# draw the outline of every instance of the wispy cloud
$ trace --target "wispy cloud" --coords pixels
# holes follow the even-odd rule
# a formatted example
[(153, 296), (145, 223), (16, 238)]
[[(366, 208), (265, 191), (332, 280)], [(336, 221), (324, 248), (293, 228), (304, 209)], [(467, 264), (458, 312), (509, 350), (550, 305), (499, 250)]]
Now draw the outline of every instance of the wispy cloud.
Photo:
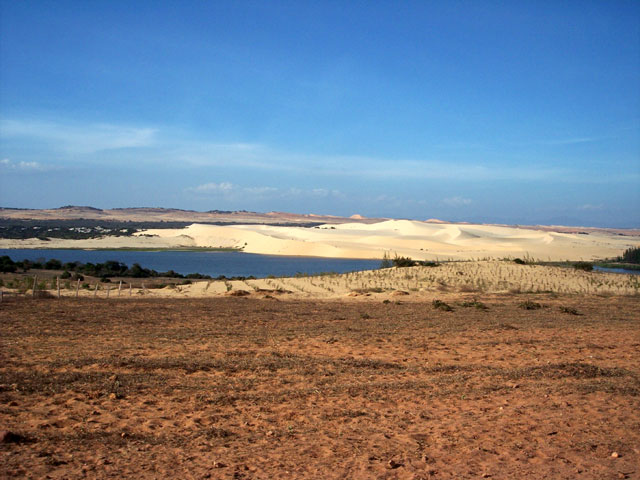
[(591, 204), (585, 204), (578, 207), (578, 210), (589, 211), (600, 211), (604, 209), (604, 205), (600, 204), (595, 205)]
[(49, 121), (40, 121), (9, 119), (0, 120), (0, 136), (4, 138), (18, 138), (34, 140), (51, 144), (53, 148), (73, 153), (94, 153), (99, 151), (152, 146), (155, 142), (156, 129), (147, 127), (143, 128), (110, 124), (96, 124), (82, 125)]
[(304, 197), (311, 198), (344, 197), (344, 194), (338, 190), (321, 188), (304, 189), (293, 187), (283, 189), (270, 186), (241, 186), (226, 182), (219, 183), (211, 182), (184, 189), (188, 193), (195, 194), (201, 196), (233, 198), (245, 197), (249, 196), (254, 197), (285, 198)]
[(453, 196), (455, 197), (444, 198), (442, 201), (443, 204), (453, 207), (459, 207), (469, 205), (473, 202), (471, 201), (473, 200), (459, 196)]
[(14, 162), (7, 158), (5, 158), (0, 160), (0, 169), (10, 170), (17, 171), (42, 171), (46, 169), (46, 167), (38, 162), (30, 161), (29, 162), (25, 161)]
[[(154, 168), (160, 165), (165, 169), (215, 167), (257, 171), (274, 174), (307, 175), (311, 172), (328, 180), (353, 178), (376, 181), (441, 180), (476, 182), (490, 181), (567, 182), (573, 183), (634, 182), (640, 181), (640, 174), (626, 173), (613, 178), (610, 174), (606, 178), (578, 168), (554, 166), (548, 162), (546, 166), (520, 161), (514, 162), (477, 159), (452, 161), (431, 151), (422, 158), (390, 158), (358, 155), (318, 154), (311, 152), (295, 152), (263, 144), (247, 142), (218, 142), (200, 138), (195, 139), (177, 129), (149, 125), (85, 124), (48, 120), (0, 119), (0, 138), (3, 142), (2, 155), (15, 156), (6, 145), (26, 143), (34, 145), (40, 157), (57, 158), (60, 164), (103, 164)], [(563, 143), (591, 141), (595, 139), (585, 137), (555, 141)], [(34, 158), (22, 158), (27, 163)], [(273, 193), (256, 191), (248, 193)]]
[(230, 192), (234, 190), (234, 186), (230, 183), (226, 182), (219, 183), (215, 183), (211, 182), (211, 183), (202, 184), (197, 186), (188, 188), (187, 191), (190, 191), (198, 193), (214, 194), (219, 193), (226, 193)]

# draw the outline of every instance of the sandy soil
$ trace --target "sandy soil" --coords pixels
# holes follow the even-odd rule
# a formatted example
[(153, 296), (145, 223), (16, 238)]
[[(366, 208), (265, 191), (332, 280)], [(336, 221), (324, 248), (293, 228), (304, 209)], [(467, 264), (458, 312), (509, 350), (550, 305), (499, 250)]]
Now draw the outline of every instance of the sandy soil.
[(485, 225), (470, 225), (422, 222), (405, 220), (388, 220), (371, 224), (357, 223), (328, 224), (312, 228), (263, 225), (244, 225), (222, 226), (195, 224), (182, 229), (158, 229), (142, 231), (131, 237), (111, 237), (83, 240), (71, 240), (53, 239), (46, 241), (36, 239), (22, 240), (0, 239), (0, 248), (171, 248), (190, 247), (237, 248), (249, 253), (347, 258), (382, 258), (385, 253), (425, 260), (500, 258), (509, 257), (529, 257), (542, 260), (594, 260), (616, 257), (628, 248), (640, 245), (640, 235), (634, 230), (627, 235), (597, 230), (587, 233), (565, 233), (540, 229)]
[(432, 294), (453, 309), (435, 308), (431, 301), (344, 301), (254, 299), (246, 298), (98, 300), (6, 298), (0, 305), (0, 452), (0, 476), (4, 478), (323, 478), (344, 479), (511, 478), (637, 478), (640, 474), (640, 299), (628, 296), (532, 295), (467, 294), (439, 292)]

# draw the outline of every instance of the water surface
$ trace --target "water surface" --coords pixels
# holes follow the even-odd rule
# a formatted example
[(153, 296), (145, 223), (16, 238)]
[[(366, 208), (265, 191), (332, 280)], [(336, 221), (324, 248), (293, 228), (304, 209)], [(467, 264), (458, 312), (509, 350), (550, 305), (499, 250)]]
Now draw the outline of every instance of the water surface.
[(608, 268), (604, 267), (594, 266), (592, 270), (609, 273), (623, 274), (640, 275), (640, 270), (632, 270), (620, 268)]
[(31, 261), (45, 261), (51, 259), (57, 259), (64, 263), (75, 261), (86, 263), (103, 263), (110, 260), (124, 263), (130, 267), (135, 263), (139, 263), (142, 267), (164, 272), (171, 270), (181, 274), (198, 273), (215, 277), (222, 275), (229, 277), (236, 276), (252, 276), (263, 278), (270, 275), (279, 276), (293, 276), (298, 273), (310, 273), (333, 272), (342, 273), (365, 270), (376, 269), (381, 265), (379, 260), (346, 259), (311, 257), (261, 255), (238, 252), (206, 251), (141, 251), (119, 250), (80, 250), (58, 249), (0, 249), (0, 256), (7, 255), (14, 261), (27, 259)]

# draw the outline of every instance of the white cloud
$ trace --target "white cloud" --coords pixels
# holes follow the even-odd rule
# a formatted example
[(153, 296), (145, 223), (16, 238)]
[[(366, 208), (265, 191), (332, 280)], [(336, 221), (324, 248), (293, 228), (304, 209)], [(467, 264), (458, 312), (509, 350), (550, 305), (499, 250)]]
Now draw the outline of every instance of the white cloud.
[(191, 187), (186, 190), (199, 193), (228, 193), (234, 190), (234, 186), (230, 183), (226, 182), (220, 183), (208, 183), (196, 186), (197, 187)]
[(455, 197), (451, 197), (443, 199), (442, 202), (443, 203), (449, 206), (455, 207), (459, 207), (469, 205), (472, 203), (472, 200), (470, 199), (458, 196), (453, 196)]
[(41, 171), (46, 169), (42, 164), (33, 161), (29, 162), (25, 161), (14, 162), (7, 158), (5, 158), (0, 160), (0, 169), (3, 169), (17, 171)]
[(589, 211), (599, 211), (604, 209), (604, 206), (601, 204), (594, 205), (592, 204), (585, 204), (578, 207), (578, 210)]

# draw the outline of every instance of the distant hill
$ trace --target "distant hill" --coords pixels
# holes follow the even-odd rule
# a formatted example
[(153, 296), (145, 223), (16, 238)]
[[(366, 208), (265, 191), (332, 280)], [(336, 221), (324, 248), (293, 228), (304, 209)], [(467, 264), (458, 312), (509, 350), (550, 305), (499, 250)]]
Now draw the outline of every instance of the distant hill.
[(59, 208), (43, 209), (0, 208), (0, 218), (18, 220), (96, 220), (126, 222), (174, 222), (205, 223), (266, 224), (270, 225), (281, 224), (303, 225), (327, 223), (334, 224), (350, 222), (365, 223), (375, 223), (383, 220), (372, 218), (351, 218), (328, 215), (306, 214), (299, 214), (283, 212), (272, 212), (264, 213), (243, 211), (232, 211), (212, 210), (205, 212), (169, 208), (149, 207), (116, 208), (104, 210), (88, 206), (74, 206), (68, 205)]

